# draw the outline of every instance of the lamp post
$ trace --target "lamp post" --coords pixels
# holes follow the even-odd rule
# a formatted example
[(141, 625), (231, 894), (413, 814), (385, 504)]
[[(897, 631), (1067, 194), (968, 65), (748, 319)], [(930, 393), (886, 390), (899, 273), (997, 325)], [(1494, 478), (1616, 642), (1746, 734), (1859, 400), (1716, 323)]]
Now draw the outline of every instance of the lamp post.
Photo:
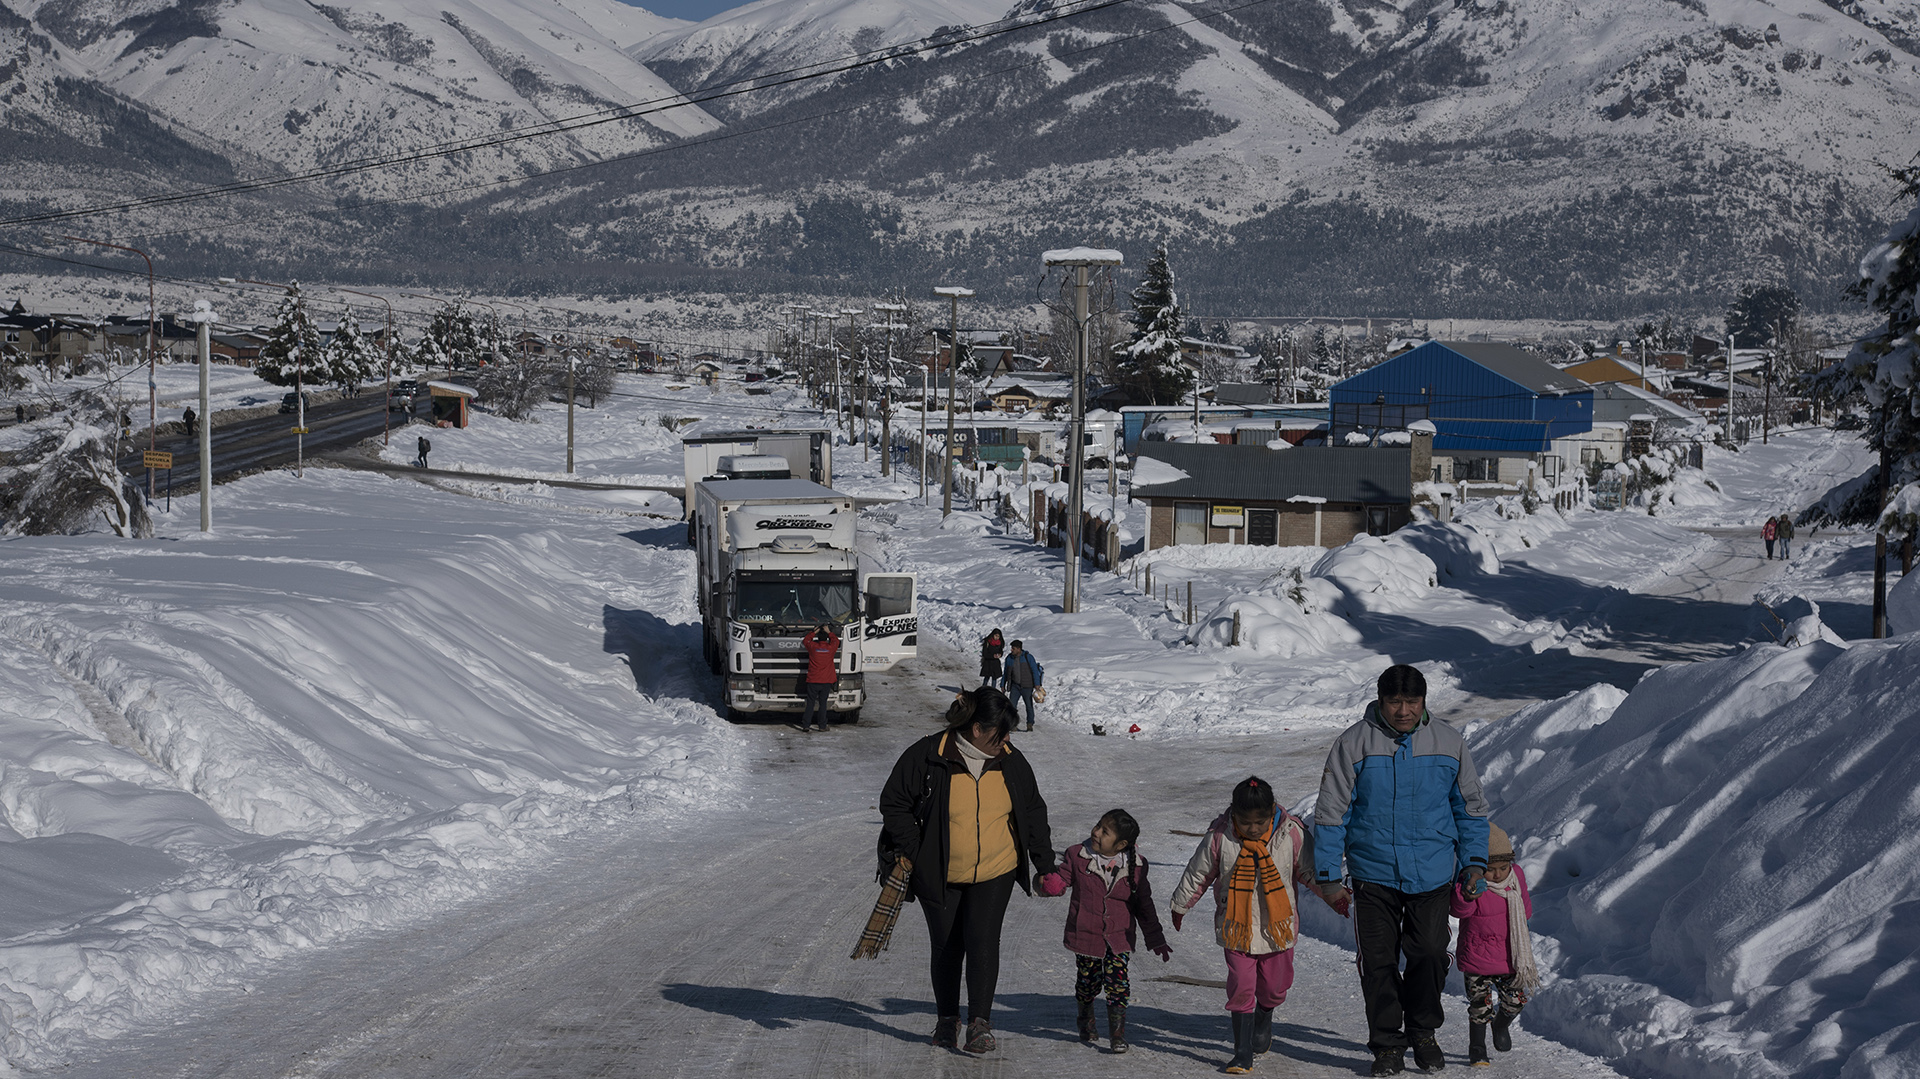
[(951, 514), (953, 490), (953, 451), (955, 435), (955, 389), (958, 353), (957, 322), (957, 304), (959, 299), (975, 296), (974, 290), (958, 286), (941, 286), (933, 289), (934, 295), (948, 298), (950, 302), (949, 380), (946, 439), (943, 470), (943, 516)]
[(1123, 259), (1119, 251), (1081, 247), (1046, 251), (1043, 256), (1045, 266), (1072, 266), (1075, 274), (1075, 347), (1072, 389), (1072, 420), (1070, 425), (1068, 454), (1073, 458), (1067, 517), (1067, 544), (1063, 598), (1063, 613), (1077, 613), (1081, 548), (1081, 521), (1083, 509), (1084, 438), (1085, 422), (1084, 377), (1088, 362), (1089, 290), (1091, 267), (1121, 266)]
[(198, 426), (199, 491), (201, 500), (200, 531), (206, 533), (211, 531), (212, 515), (212, 468), (210, 434), (210, 361), (211, 357), (210, 338), (211, 326), (216, 316), (207, 300), (197, 301), (191, 318), (197, 323), (197, 347), (199, 364), (200, 414)]
[(391, 301), (386, 297), (353, 289), (335, 286), (336, 291), (363, 296), (383, 302), (387, 312), (385, 336), (386, 365), (385, 378), (385, 398), (383, 412), (383, 446), (388, 445), (390, 440), (390, 423), (392, 395), (393, 341), (395, 330)]
[[(153, 268), (150, 256), (144, 251), (133, 247), (73, 236), (65, 236), (64, 239), (139, 254), (145, 261), (149, 278), (149, 326), (147, 342), (149, 373), (150, 418), (149, 427), (149, 452), (157, 449), (157, 395), (155, 345), (157, 330), (157, 319)], [(153, 469), (147, 467), (148, 502), (152, 502), (155, 495)]]
[(893, 332), (907, 328), (895, 319), (907, 310), (904, 304), (876, 303), (871, 308), (887, 320), (878, 326), (886, 335), (887, 352), (882, 378), (882, 440), (883, 454), (881, 475), (891, 476), (891, 445), (890, 436), (891, 398), (891, 377), (894, 369), (893, 348)]

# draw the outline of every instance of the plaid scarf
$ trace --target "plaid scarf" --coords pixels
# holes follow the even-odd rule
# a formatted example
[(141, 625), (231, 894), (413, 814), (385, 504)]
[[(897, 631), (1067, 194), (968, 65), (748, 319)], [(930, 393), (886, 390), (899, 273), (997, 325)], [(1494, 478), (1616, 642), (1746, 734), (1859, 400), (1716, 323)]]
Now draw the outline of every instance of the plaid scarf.
[(1292, 907), (1289, 890), (1269, 852), (1268, 844), (1275, 831), (1271, 826), (1258, 838), (1240, 838), (1240, 851), (1228, 882), (1222, 940), (1224, 947), (1233, 951), (1249, 951), (1252, 944), (1252, 905), (1257, 888), (1264, 899), (1263, 926), (1264, 937), (1277, 949), (1284, 950), (1293, 944)]
[(886, 950), (901, 908), (909, 893), (909, 882), (913, 866), (911, 859), (898, 857), (884, 883), (868, 922), (858, 939), (849, 959), (876, 958), (880, 952)]

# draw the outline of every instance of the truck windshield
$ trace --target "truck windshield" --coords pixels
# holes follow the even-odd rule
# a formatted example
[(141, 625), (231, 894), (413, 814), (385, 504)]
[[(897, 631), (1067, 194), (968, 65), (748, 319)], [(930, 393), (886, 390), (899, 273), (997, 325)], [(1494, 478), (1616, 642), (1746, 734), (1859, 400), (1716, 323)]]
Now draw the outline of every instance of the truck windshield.
[(739, 621), (804, 626), (812, 626), (824, 622), (846, 623), (852, 619), (854, 591), (851, 583), (795, 581), (746, 581), (738, 584), (735, 616)]

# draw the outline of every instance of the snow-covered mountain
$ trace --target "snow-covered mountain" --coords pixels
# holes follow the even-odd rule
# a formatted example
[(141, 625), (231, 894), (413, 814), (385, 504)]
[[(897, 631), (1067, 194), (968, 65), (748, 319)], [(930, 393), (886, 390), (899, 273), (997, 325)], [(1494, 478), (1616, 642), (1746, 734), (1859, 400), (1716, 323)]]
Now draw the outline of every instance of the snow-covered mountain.
[[(335, 4), (284, 3), (271, 0), (7, 0), (56, 42), (70, 69), (187, 127), (300, 172), (360, 157), (489, 135), (622, 104), (673, 98), (673, 90), (624, 53), (619, 46), (675, 24), (633, 8), (630, 15), (587, 0), (343, 0)], [(355, 184), (360, 193), (421, 194), (449, 179), (499, 178), (629, 151), (717, 128), (715, 119), (690, 106), (555, 137), (527, 141), (396, 174), (377, 174)]]
[[(937, 38), (944, 31), (993, 22), (1008, 14), (1006, 0), (756, 0), (696, 24), (664, 32), (630, 48), (634, 56), (684, 90), (720, 85), (766, 73), (785, 71), (904, 43)], [(818, 88), (816, 84), (727, 99), (725, 110), (732, 116), (750, 115)]]

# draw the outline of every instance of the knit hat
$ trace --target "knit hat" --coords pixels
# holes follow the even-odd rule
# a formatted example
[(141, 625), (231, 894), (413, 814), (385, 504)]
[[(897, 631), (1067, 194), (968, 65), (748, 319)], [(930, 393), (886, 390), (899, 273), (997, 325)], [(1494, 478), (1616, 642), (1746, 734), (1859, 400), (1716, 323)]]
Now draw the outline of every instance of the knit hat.
[(1489, 832), (1488, 855), (1489, 861), (1503, 858), (1511, 861), (1514, 856), (1514, 849), (1507, 833), (1496, 824), (1489, 821)]

